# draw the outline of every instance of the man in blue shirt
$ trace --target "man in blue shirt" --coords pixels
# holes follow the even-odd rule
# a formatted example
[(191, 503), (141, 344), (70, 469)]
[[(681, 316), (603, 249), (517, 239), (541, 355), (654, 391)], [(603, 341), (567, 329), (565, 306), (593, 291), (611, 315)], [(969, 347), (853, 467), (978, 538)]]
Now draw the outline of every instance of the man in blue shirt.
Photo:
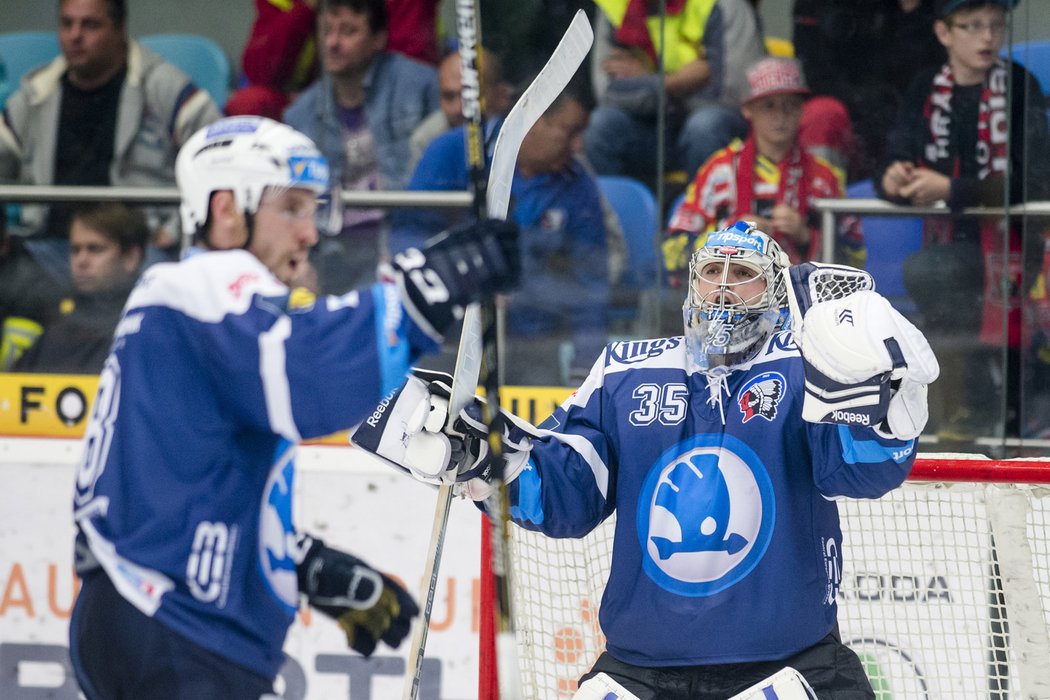
[[(600, 192), (594, 179), (576, 157), (582, 146), (582, 134), (587, 125), (591, 101), (582, 84), (575, 78), (523, 139), (512, 186), (509, 216), (521, 229), (523, 276), (521, 290), (508, 298), (506, 308), (507, 342), (504, 382), (514, 384), (567, 385), (572, 375), (585, 376), (587, 364), (607, 342), (610, 283), (607, 236)], [(463, 190), (469, 187), (464, 128), (458, 128), (436, 138), (424, 152), (408, 186), (408, 190)], [(415, 210), (398, 214), (391, 237), (392, 252), (420, 244), (431, 232), (447, 226), (457, 215), (435, 210)], [(484, 125), (490, 152), (503, 121), (494, 118)]]

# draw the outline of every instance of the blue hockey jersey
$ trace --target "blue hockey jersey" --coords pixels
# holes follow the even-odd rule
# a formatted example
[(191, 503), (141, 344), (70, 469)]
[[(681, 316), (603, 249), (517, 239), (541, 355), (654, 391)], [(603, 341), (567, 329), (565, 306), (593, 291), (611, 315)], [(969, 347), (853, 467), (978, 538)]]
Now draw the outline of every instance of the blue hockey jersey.
[(351, 427), (365, 417), (385, 394), (402, 382), (410, 362), (422, 352), (434, 352), (438, 346), (405, 314), (394, 285), (384, 284), (338, 297), (317, 298), (305, 292), (290, 293), (251, 253), (236, 251), (206, 253), (149, 268), (131, 294), (100, 379), (76, 480), (74, 516), (91, 550), (122, 596), (175, 632), (229, 660), (273, 678), (283, 661), (282, 645), (299, 602), (295, 565), (289, 550), (295, 541), (292, 507), (295, 443)]
[(605, 349), (584, 384), (541, 426), (523, 473), (510, 484), (511, 515), (520, 525), (557, 537), (580, 537), (616, 511), (611, 572), (599, 611), (610, 655), (639, 666), (700, 665), (782, 659), (819, 641), (835, 627), (842, 556), (836, 497), (877, 498), (903, 482), (914, 459), (915, 442), (883, 439), (873, 429), (806, 423), (801, 417), (804, 384), (803, 363), (788, 331), (775, 334), (756, 358), (731, 372), (721, 387), (702, 373), (689, 371), (682, 337), (615, 343)]

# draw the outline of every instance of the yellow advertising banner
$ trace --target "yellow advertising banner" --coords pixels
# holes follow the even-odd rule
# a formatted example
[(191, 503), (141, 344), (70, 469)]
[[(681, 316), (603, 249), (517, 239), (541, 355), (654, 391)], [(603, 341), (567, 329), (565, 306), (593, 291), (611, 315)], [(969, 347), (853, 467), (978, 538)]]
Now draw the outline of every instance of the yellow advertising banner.
[[(27, 374), (0, 373), (0, 436), (13, 437), (38, 437), (81, 438), (97, 388), (98, 377), (93, 375)], [(556, 387), (506, 386), (500, 388), (500, 400), (505, 409), (537, 425), (570, 395), (571, 389)], [(323, 444), (347, 445), (346, 433), (342, 433), (311, 442)]]

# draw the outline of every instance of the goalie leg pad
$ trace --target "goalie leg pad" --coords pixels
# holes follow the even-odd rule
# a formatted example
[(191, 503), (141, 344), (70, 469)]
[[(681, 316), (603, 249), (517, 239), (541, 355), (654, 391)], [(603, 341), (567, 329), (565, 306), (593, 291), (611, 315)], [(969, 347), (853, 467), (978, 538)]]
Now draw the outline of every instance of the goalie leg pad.
[(816, 700), (816, 695), (812, 688), (801, 674), (793, 668), (786, 667), (776, 673), (736, 695), (732, 696), (729, 700)]
[(605, 673), (601, 672), (590, 678), (580, 685), (576, 693), (572, 696), (572, 700), (639, 700), (638, 696), (633, 694)]

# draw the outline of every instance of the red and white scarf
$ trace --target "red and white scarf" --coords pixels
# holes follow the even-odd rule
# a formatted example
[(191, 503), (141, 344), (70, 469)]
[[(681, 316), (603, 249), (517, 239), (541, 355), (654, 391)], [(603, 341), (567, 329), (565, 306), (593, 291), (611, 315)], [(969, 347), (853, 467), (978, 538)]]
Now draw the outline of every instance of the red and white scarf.
[[(984, 310), (982, 316), (981, 340), (994, 345), (1002, 344), (1002, 314), (1005, 309), (1010, 318), (1008, 324), (1008, 344), (1015, 347), (1020, 341), (1020, 283), (1022, 267), (1020, 236), (1011, 228), (1009, 234), (1009, 251), (1007, 259), (1003, 260), (1001, 222), (1000, 218), (986, 218), (980, 222), (980, 242), (984, 260)], [(994, 175), (1006, 175), (1008, 168), (1008, 129), (1009, 119), (1007, 93), (1009, 73), (1005, 62), (997, 61), (990, 70), (982, 86), (978, 112), (976, 157), (978, 166), (977, 177), (982, 180)], [(955, 178), (961, 176), (962, 170), (957, 144), (952, 144), (952, 102), (954, 79), (950, 65), (946, 63), (934, 77), (930, 94), (924, 106), (929, 139), (924, 147), (922, 164)], [(946, 243), (954, 238), (954, 220), (950, 217), (934, 217), (927, 220), (925, 228), (926, 245)], [(1004, 286), (1015, 291), (1006, 300), (1001, 293), (1003, 272), (1015, 282)]]
[[(774, 203), (784, 203), (799, 213), (806, 222), (809, 208), (809, 188), (813, 178), (810, 159), (804, 157), (802, 148), (796, 143), (786, 157), (776, 165), (780, 170), (779, 186)], [(753, 199), (755, 188), (755, 167), (757, 155), (757, 147), (753, 136), (749, 136), (745, 141), (735, 164), (736, 181), (735, 186), (736, 215), (753, 212)], [(818, 237), (813, 237), (808, 250), (801, 250), (792, 239), (773, 231), (773, 235), (788, 253), (793, 263), (813, 259), (819, 242)]]

